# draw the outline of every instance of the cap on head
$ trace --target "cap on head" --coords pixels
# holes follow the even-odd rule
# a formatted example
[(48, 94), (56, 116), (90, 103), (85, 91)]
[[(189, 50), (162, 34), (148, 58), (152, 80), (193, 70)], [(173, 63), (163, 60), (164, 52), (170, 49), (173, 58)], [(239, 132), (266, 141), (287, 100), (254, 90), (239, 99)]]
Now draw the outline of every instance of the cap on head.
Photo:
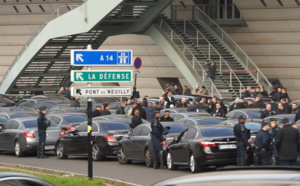
[(269, 124), (265, 121), (262, 121), (261, 123), (261, 127), (263, 127)]
[(263, 97), (262, 94), (258, 94), (257, 97), (262, 98)]
[(158, 113), (160, 113), (160, 111), (156, 110), (154, 111), (154, 115)]
[(96, 105), (96, 108), (101, 108), (101, 105)]
[(246, 120), (247, 119), (243, 117), (245, 116), (241, 115), (238, 117), (239, 120), (242, 119)]
[(274, 118), (270, 118), (270, 122), (274, 121), (278, 121)]
[(47, 107), (40, 107), (39, 111), (40, 109), (40, 111), (47, 110)]
[(291, 122), (289, 120), (288, 118), (284, 118), (282, 121), (283, 126), (284, 125)]

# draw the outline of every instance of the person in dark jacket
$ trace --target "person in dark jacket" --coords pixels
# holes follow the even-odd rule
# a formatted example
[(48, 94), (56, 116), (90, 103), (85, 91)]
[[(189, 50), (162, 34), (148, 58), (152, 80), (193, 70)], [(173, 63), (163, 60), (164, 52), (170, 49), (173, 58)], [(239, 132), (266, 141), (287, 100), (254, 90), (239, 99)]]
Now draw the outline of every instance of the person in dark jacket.
[(265, 108), (266, 105), (264, 103), (262, 99), (262, 95), (260, 94), (259, 93), (256, 97), (256, 101), (254, 105), (254, 108)]
[(282, 96), (282, 92), (281, 94), (282, 90), (279, 86), (277, 89), (277, 92), (275, 92), (274, 97), (276, 100), (276, 101), (280, 101), (280, 100)]
[(283, 103), (278, 103), (278, 107), (276, 113), (277, 114), (285, 114), (286, 113), (282, 104)]
[(74, 97), (70, 104), (70, 107), (80, 107), (80, 98), (79, 97), (75, 97), (75, 99)]
[(276, 147), (279, 153), (279, 157), (281, 162), (281, 165), (286, 166), (291, 166), (296, 165), (296, 159), (299, 152), (300, 139), (299, 132), (298, 130), (293, 128), (287, 118), (284, 118), (282, 121), (283, 126), (277, 133), (275, 137), (275, 141)]
[[(293, 102), (291, 106), (291, 112), (292, 114), (296, 114), (300, 112), (299, 111), (298, 104), (295, 102)], [(297, 121), (296, 119), (295, 121)]]
[(132, 114), (130, 115), (134, 115), (134, 111), (138, 109), (140, 112), (140, 117), (144, 119), (146, 119), (146, 113), (145, 109), (143, 109), (140, 102), (138, 102), (140, 101), (136, 102), (136, 106), (132, 109)]
[(151, 102), (149, 102), (147, 107), (145, 108), (146, 116), (146, 120), (150, 122), (151, 123), (152, 122), (154, 118), (154, 114), (155, 110)]
[(192, 101), (190, 101), (188, 107), (187, 108), (187, 112), (197, 112), (197, 108), (196, 104)]
[(46, 133), (47, 129), (50, 125), (50, 121), (47, 119), (45, 115), (47, 114), (47, 109), (46, 107), (42, 107), (39, 109), (40, 111), (37, 118), (38, 128), (38, 132), (39, 140), (37, 150), (37, 158), (47, 158), (47, 157), (44, 153), (45, 144), (46, 140)]
[(234, 134), (236, 138), (237, 150), (237, 166), (245, 166), (246, 164), (246, 160), (247, 150), (248, 150), (250, 146), (248, 142), (248, 141), (250, 137), (250, 132), (245, 126), (245, 122), (246, 120), (242, 115), (238, 117), (239, 123), (234, 126)]
[(125, 103), (123, 102), (121, 102), (119, 107), (117, 108), (116, 113), (117, 114), (125, 114)]
[(183, 95), (191, 96), (191, 89), (186, 86), (188, 85), (184, 85), (183, 90), (184, 90)]
[(104, 103), (103, 106), (103, 111), (101, 111), (101, 115), (111, 115), (111, 112), (109, 110), (110, 108), (108, 103)]
[(179, 108), (185, 108), (189, 105), (187, 105), (187, 101), (185, 97), (183, 97), (179, 99), (179, 102), (176, 107)]
[(287, 91), (287, 89), (286, 88), (282, 88), (281, 93), (281, 98), (288, 98), (289, 97)]
[(161, 117), (160, 120), (161, 121), (173, 121), (175, 120), (171, 117), (170, 116), (170, 111), (169, 110), (165, 110), (164, 114), (165, 115)]
[(266, 108), (261, 114), (260, 118), (262, 119), (266, 117), (271, 116), (277, 114), (275, 112), (271, 110), (271, 104), (267, 104), (266, 107)]
[(175, 99), (174, 98), (173, 96), (172, 98), (172, 93), (169, 91), (167, 91), (166, 94), (166, 95), (164, 98), (165, 105), (164, 103), (166, 109), (167, 108), (171, 108), (175, 107), (176, 103)]
[(163, 163), (163, 154), (162, 143), (165, 139), (164, 140), (163, 133), (164, 129), (159, 120), (160, 118), (160, 112), (156, 111), (154, 117), (155, 115), (154, 119), (151, 123), (151, 130), (152, 130), (151, 134), (152, 150), (153, 164), (153, 168), (155, 169), (159, 168), (159, 163), (161, 168), (163, 168), (164, 164)]
[(205, 65), (208, 66), (208, 76), (211, 80), (213, 83), (214, 83), (216, 71), (216, 66), (215, 62), (210, 62), (212, 63), (205, 62)]
[(221, 104), (220, 103), (216, 103), (216, 106), (214, 110), (211, 114), (211, 116), (215, 116), (224, 117), (226, 116), (226, 114), (224, 110), (224, 109), (221, 108)]
[(93, 119), (95, 117), (101, 116), (101, 106), (99, 105), (97, 105), (95, 110), (93, 111), (92, 115)]
[(257, 134), (255, 139), (255, 143), (257, 156), (257, 165), (268, 165), (272, 164), (270, 162), (271, 142), (271, 137), (269, 133), (268, 134), (269, 127), (268, 123), (264, 121), (262, 121), (262, 125), (261, 129)]
[(132, 118), (131, 123), (131, 127), (134, 128), (139, 125), (143, 123), (142, 120), (142, 118), (140, 116), (140, 112), (138, 109), (134, 111), (134, 116)]
[(133, 92), (132, 93), (131, 100), (133, 100), (137, 101), (140, 97), (139, 91), (137, 91), (136, 87), (133, 87)]
[[(277, 120), (274, 118), (270, 118), (271, 130), (271, 135), (272, 141), (275, 141), (275, 137), (280, 128), (278, 126)], [(280, 165), (279, 154), (274, 143), (273, 142), (272, 155), (274, 159), (274, 160), (273, 164), (276, 165)]]
[(250, 90), (251, 92), (251, 86), (247, 86), (247, 87), (243, 95), (244, 98), (248, 97), (252, 97), (251, 94)]
[(260, 87), (260, 93), (261, 93), (263, 97), (268, 97), (268, 93), (267, 92), (264, 88), (264, 86), (260, 86), (259, 89)]
[(179, 85), (174, 85), (174, 89), (172, 93), (174, 95), (181, 95), (181, 92), (178, 86)]

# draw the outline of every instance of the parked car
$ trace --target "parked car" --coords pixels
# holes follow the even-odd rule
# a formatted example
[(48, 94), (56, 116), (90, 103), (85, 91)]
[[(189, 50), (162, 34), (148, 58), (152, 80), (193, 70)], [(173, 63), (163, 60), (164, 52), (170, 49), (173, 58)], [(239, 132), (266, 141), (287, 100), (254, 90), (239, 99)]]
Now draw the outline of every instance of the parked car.
[(29, 117), (33, 117), (36, 115), (31, 112), (24, 112), (20, 111), (18, 112), (1, 112), (0, 115), (1, 118), (6, 118), (8, 120), (14, 118)]
[[(125, 136), (119, 143), (118, 158), (119, 163), (123, 164), (127, 164), (132, 162), (134, 160), (140, 161), (144, 161), (147, 167), (151, 167), (152, 165), (152, 159), (151, 128), (150, 124), (141, 124), (136, 127), (130, 132), (129, 136)], [(167, 135), (165, 135), (166, 141), (166, 145), (172, 141), (173, 137), (178, 135), (187, 128), (184, 125), (171, 122), (166, 122), (161, 124), (165, 127), (163, 128), (169, 127), (171, 127), (170, 128)], [(163, 148), (166, 149), (166, 146)]]
[(3, 112), (11, 112), (20, 111), (33, 112), (33, 109), (29, 107), (0, 107), (0, 113)]
[(215, 116), (217, 117), (209, 116), (204, 116), (200, 117), (186, 118), (184, 118), (179, 120), (176, 122), (180, 122), (183, 123), (185, 126), (190, 127), (188, 126), (205, 125), (216, 125), (220, 123), (221, 121), (226, 120), (226, 118)]
[(186, 113), (187, 112), (187, 108), (167, 108), (169, 109), (162, 109), (160, 112), (161, 116), (163, 116), (166, 110), (167, 110), (171, 113), (169, 114), (174, 113)]
[(88, 120), (86, 114), (80, 113), (61, 113), (59, 114), (55, 114), (47, 115), (46, 117), (50, 120), (51, 120), (59, 126), (60, 128), (70, 130), (75, 129), (80, 124)]
[[(119, 145), (119, 140), (121, 140), (123, 136), (129, 132), (130, 128), (128, 124), (124, 122), (111, 120), (107, 121), (108, 120), (93, 120), (92, 125), (92, 134), (93, 139), (92, 150), (92, 156), (93, 160), (98, 161), (104, 160), (106, 156), (116, 156)], [(87, 142), (88, 138), (87, 127), (87, 121), (78, 126), (75, 130), (67, 131), (66, 134), (58, 139), (56, 145), (56, 154), (59, 159), (66, 159), (70, 155), (87, 155), (88, 149)]]
[[(47, 111), (47, 115), (57, 114), (58, 112), (58, 114), (63, 113), (84, 113), (85, 115), (86, 111), (86, 107), (71, 107), (63, 105), (63, 106), (61, 105), (57, 105), (59, 106), (56, 106), (52, 108), (51, 108)], [(93, 109), (94, 111), (94, 108)]]
[(233, 110), (230, 112), (226, 114), (226, 118), (229, 119), (238, 119), (241, 114), (244, 118), (251, 119), (259, 119), (261, 114), (262, 109), (258, 108), (247, 108), (245, 109), (241, 109)]
[[(38, 139), (37, 118), (35, 117), (25, 117), (21, 118), (16, 118), (8, 120), (0, 131), (0, 151), (4, 151), (15, 152), (15, 155), (19, 157), (24, 156), (28, 152), (36, 152), (38, 143)], [(47, 134), (45, 150), (54, 150), (56, 142), (59, 137), (61, 130), (55, 123), (51, 121), (46, 133)]]
[(37, 177), (30, 175), (21, 173), (9, 172), (3, 172), (1, 173), (0, 174), (0, 185), (4, 186), (8, 186), (12, 185), (17, 186), (51, 186), (53, 185)]
[(283, 118), (288, 118), (291, 123), (295, 123), (295, 114), (278, 114), (280, 115), (275, 115), (269, 116), (263, 119), (263, 121), (266, 121), (264, 122), (270, 123), (270, 119), (273, 118), (275, 118), (276, 119), (279, 126), (280, 126), (280, 125), (282, 122)]
[(177, 121), (183, 118), (199, 117), (204, 116), (210, 116), (212, 115), (204, 111), (202, 112), (194, 112), (178, 113), (171, 113), (170, 116), (171, 117), (175, 120), (173, 121)]
[[(126, 121), (126, 122), (131, 124), (132, 120), (131, 122), (133, 116), (131, 115), (124, 115), (118, 114), (116, 115), (106, 115), (93, 118), (93, 120), (121, 120)], [(143, 119), (142, 118), (142, 122), (145, 123), (150, 123), (147, 120)]]
[(188, 166), (193, 173), (201, 171), (202, 168), (206, 166), (217, 166), (232, 165), (236, 164), (236, 158), (237, 154), (236, 147), (236, 139), (234, 135), (232, 127), (226, 127), (218, 126), (220, 127), (200, 126), (193, 126), (190, 127), (179, 135), (178, 138), (174, 138), (173, 142), (168, 146), (167, 151), (167, 167), (171, 170), (175, 169), (179, 166)]

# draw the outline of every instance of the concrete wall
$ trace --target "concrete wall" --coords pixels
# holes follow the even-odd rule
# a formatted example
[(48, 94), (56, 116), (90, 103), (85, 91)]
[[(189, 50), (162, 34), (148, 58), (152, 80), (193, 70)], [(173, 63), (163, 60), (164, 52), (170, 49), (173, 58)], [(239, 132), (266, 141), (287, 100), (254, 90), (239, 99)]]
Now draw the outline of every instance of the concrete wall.
[(268, 78), (279, 78), (283, 86), (287, 88), (289, 94), (292, 99), (300, 99), (299, 92), (300, 94), (300, 86), (298, 85), (300, 77), (299, 71), (300, 67), (300, 6), (298, 6), (294, 0), (282, 0), (283, 6), (280, 5), (277, 0), (265, 0), (267, 6), (263, 5), (260, 0), (234, 0), (242, 15), (247, 24), (247, 27), (223, 27), (228, 33), (241, 47), (251, 58), (258, 66)]

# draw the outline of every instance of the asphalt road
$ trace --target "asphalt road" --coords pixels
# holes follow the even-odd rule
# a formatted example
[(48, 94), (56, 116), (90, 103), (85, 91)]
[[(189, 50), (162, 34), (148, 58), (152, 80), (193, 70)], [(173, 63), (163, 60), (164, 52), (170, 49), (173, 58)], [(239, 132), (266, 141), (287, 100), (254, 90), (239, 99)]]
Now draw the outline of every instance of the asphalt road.
[[(148, 185), (167, 179), (191, 174), (189, 169), (183, 169), (172, 171), (165, 169), (159, 169), (147, 168), (143, 163), (139, 162), (133, 162), (132, 164), (124, 165), (119, 164), (116, 159), (112, 158), (102, 162), (93, 162), (93, 175), (96, 176), (109, 178), (123, 181), (140, 185)], [(86, 157), (70, 157), (69, 159), (63, 160), (58, 159), (55, 155), (51, 155), (46, 159), (38, 159), (32, 156), (21, 157), (21, 158), (16, 157), (12, 154), (0, 154), (0, 161), (4, 163), (18, 164), (37, 167), (69, 172), (82, 174), (87, 175), (88, 168), (87, 165), (88, 162)]]

